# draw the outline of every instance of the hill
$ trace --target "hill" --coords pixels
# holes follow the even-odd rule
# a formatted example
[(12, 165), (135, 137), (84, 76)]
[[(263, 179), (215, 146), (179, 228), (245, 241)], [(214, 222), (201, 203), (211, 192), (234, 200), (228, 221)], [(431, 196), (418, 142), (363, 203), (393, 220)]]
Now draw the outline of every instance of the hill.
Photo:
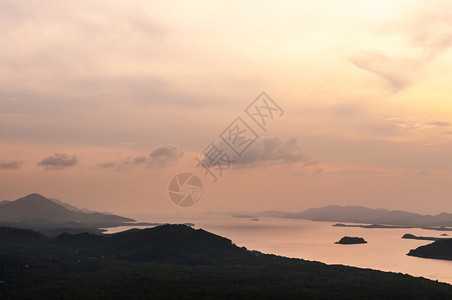
[(163, 225), (157, 227), (139, 230), (133, 229), (115, 234), (103, 235), (84, 233), (74, 234), (64, 233), (53, 239), (47, 237), (35, 231), (4, 227), (0, 227), (0, 253), (11, 255), (20, 255), (24, 253), (40, 255), (71, 254), (89, 257), (103, 257), (122, 260), (147, 262), (154, 261), (165, 261), (189, 264), (204, 264), (232, 260), (237, 262), (241, 259), (249, 259), (250, 253), (244, 248), (238, 247), (228, 239), (208, 232), (201, 229), (194, 229), (185, 225)]
[(63, 227), (67, 228), (94, 227), (106, 227), (118, 225), (127, 222), (134, 222), (135, 220), (119, 216), (94, 212), (86, 213), (72, 206), (74, 209), (68, 209), (67, 205), (63, 205), (38, 194), (32, 194), (14, 201), (3, 202), (0, 206), (0, 224), (8, 226), (28, 228), (38, 229), (49, 228), (58, 228)]
[(440, 239), (430, 244), (421, 246), (411, 251), (406, 255), (419, 257), (424, 258), (428, 258), (448, 260), (452, 260), (452, 239)]
[[(11, 242), (10, 247), (0, 249), (0, 299), (38, 299), (42, 298), (75, 299), (89, 298), (94, 299), (225, 299), (434, 299), (449, 299), (452, 295), (452, 286), (430, 280), (399, 274), (293, 259), (260, 253), (236, 246), (229, 239), (198, 229), (182, 225), (167, 225), (144, 230), (135, 229), (112, 235), (64, 234), (54, 239), (49, 239), (35, 232), (17, 229), (0, 228), (0, 246), (6, 241)], [(18, 253), (19, 249), (27, 249), (26, 253)]]

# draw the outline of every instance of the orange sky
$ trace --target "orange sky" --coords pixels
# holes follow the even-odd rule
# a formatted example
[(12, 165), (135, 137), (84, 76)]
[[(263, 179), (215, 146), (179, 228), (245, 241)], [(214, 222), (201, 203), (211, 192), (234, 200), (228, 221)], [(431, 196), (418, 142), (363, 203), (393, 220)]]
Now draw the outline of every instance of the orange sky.
[[(449, 1), (437, 1), (434, 6), (417, 1), (183, 1), (0, 1), (0, 115), (0, 200), (11, 200), (35, 192), (94, 210), (133, 213), (169, 213), (182, 211), (168, 200), (166, 189), (172, 177), (181, 171), (199, 174), (205, 188), (201, 201), (185, 212), (219, 211), (298, 210), (332, 204), (350, 204), (431, 213), (452, 212), (452, 84), (452, 51), (452, 7)], [(195, 157), (229, 125), (264, 90), (284, 111), (284, 115), (270, 123), (267, 132), (250, 148), (245, 157), (214, 183), (196, 167)]]

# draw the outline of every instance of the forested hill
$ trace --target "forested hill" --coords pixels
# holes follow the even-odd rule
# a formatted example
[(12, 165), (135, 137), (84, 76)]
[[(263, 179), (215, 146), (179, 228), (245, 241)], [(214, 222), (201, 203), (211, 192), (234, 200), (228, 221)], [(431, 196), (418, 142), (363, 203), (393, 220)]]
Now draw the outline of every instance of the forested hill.
[(136, 229), (111, 235), (77, 234), (63, 234), (52, 240), (34, 231), (0, 227), (0, 280), (0, 299), (83, 299), (114, 299), (135, 298), (160, 299), (164, 298), (181, 299), (264, 299), (269, 298), (292, 299), (452, 299), (452, 286), (421, 278), (416, 278), (406, 275), (336, 265), (332, 266), (321, 263), (281, 257), (248, 250), (233, 244), (231, 240), (208, 232), (183, 225), (166, 225), (148, 229), (140, 230)]

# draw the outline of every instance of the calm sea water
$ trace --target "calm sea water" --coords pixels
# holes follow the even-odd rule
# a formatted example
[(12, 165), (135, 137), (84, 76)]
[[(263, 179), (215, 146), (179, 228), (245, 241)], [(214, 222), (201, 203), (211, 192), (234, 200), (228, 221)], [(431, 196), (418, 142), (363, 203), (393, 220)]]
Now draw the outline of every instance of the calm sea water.
[[(271, 253), (284, 256), (318, 261), (330, 264), (339, 264), (395, 272), (405, 273), (415, 276), (419, 276), (452, 284), (452, 261), (435, 260), (412, 257), (406, 255), (409, 250), (432, 242), (428, 241), (410, 240), (400, 238), (406, 233), (422, 236), (439, 236), (442, 232), (419, 229), (373, 229), (333, 227), (331, 222), (315, 222), (304, 220), (296, 220), (273, 218), (259, 218), (259, 222), (222, 215), (205, 215), (196, 217), (178, 216), (134, 216), (141, 221), (169, 223), (182, 223), (191, 222), (195, 224), (195, 228), (202, 228), (210, 232), (229, 238), (238, 246), (244, 246), (250, 250), (256, 250), (266, 253)], [(354, 245), (338, 245), (334, 243), (344, 236), (355, 236), (362, 237), (369, 243)], [(137, 227), (119, 227), (109, 229), (107, 233), (112, 233)]]

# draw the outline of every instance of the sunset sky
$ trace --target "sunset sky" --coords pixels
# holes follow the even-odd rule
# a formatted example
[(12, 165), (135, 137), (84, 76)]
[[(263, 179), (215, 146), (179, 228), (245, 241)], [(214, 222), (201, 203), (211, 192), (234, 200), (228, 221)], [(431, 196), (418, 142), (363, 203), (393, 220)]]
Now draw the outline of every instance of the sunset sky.
[[(0, 0), (0, 200), (12, 200), (34, 192), (95, 210), (128, 213), (167, 213), (217, 211), (253, 211), (272, 210), (295, 211), (332, 204), (355, 205), (429, 213), (452, 212), (452, 3), (448, 1), (364, 1), (360, 0), (280, 1), (66, 1)], [(244, 110), (264, 90), (284, 111), (284, 115), (268, 124), (268, 130), (214, 184), (194, 159), (238, 116), (244, 116)], [(205, 189), (201, 200), (193, 207), (181, 209), (168, 200), (167, 187), (172, 177), (183, 171), (199, 175)]]

